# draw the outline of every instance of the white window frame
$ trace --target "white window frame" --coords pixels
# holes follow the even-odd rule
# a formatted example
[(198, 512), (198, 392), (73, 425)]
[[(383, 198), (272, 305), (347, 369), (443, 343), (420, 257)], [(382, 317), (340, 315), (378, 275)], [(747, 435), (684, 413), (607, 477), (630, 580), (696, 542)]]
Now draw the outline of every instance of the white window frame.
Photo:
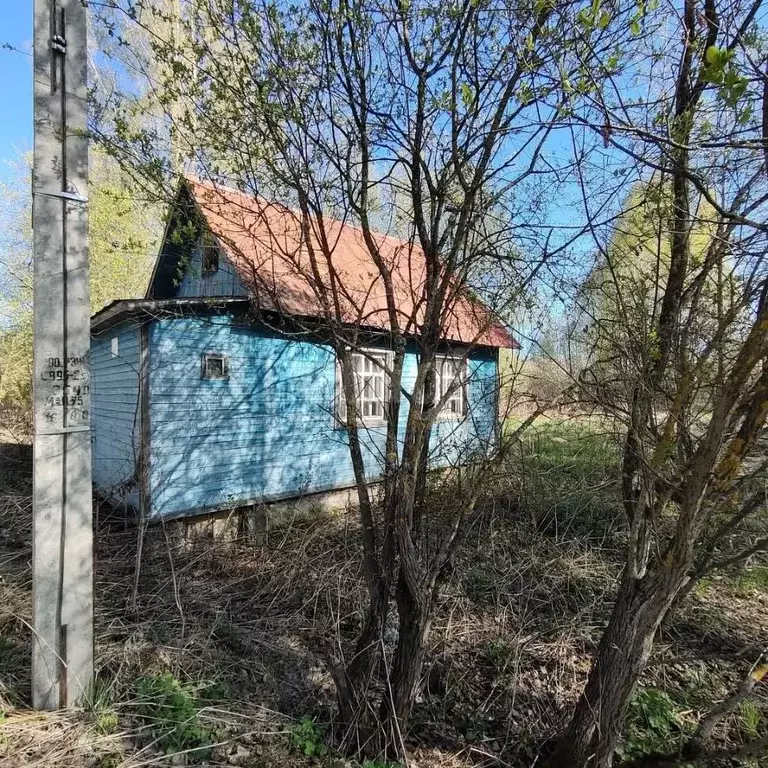
[[(358, 422), (367, 427), (387, 425), (388, 408), (391, 390), (391, 377), (389, 373), (392, 367), (393, 353), (387, 349), (367, 348), (359, 351), (348, 351), (352, 361), (353, 377), (358, 403)], [(347, 425), (347, 410), (341, 371), (341, 361), (337, 358), (336, 364), (335, 407), (335, 415), (338, 425), (344, 429)]]
[[(217, 273), (220, 268), (221, 251), (216, 238), (210, 230), (205, 228), (200, 237), (199, 245), (201, 256), (201, 272), (203, 278)], [(215, 256), (215, 263), (213, 267), (206, 267), (206, 260), (210, 253)]]
[(110, 341), (110, 354), (112, 358), (119, 357), (119, 336), (113, 336)]
[[(437, 354), (434, 362), (435, 378), (435, 403), (439, 403), (442, 397), (455, 382), (457, 369), (460, 383), (443, 405), (437, 417), (438, 420), (461, 421), (466, 417), (468, 412), (467, 393), (467, 360), (459, 355), (449, 354)], [(452, 364), (452, 369), (446, 370), (447, 364)]]
[[(226, 354), (215, 352), (206, 352), (201, 355), (201, 379), (206, 380), (216, 380), (221, 381), (229, 379), (229, 359)], [(221, 360), (221, 373), (213, 373), (210, 369), (210, 363), (214, 360)]]

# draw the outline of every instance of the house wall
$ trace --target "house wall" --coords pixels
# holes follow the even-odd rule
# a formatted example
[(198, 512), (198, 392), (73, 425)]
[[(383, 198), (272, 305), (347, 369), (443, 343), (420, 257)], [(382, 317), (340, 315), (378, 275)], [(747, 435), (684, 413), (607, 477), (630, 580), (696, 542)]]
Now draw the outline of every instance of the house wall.
[[(92, 471), (94, 485), (103, 495), (138, 507), (139, 493), (137, 470), (141, 428), (139, 405), (140, 341), (140, 326), (134, 322), (125, 322), (91, 339), (91, 409)], [(118, 339), (118, 356), (113, 356), (111, 346), (113, 337)]]
[(199, 244), (193, 248), (182, 277), (175, 290), (170, 295), (175, 298), (190, 297), (231, 296), (245, 296), (247, 293), (233, 266), (221, 252), (219, 258), (219, 267), (217, 271), (206, 275), (202, 275), (202, 250)]
[[(229, 316), (214, 317), (155, 320), (150, 329), (149, 389), (151, 454), (149, 475), (152, 516), (164, 516), (287, 497), (347, 486), (354, 483), (346, 432), (334, 427), (335, 355), (330, 347), (281, 336), (266, 329), (241, 326)], [(438, 421), (433, 442), (434, 463), (446, 463), (472, 440), (489, 440), (495, 429), (496, 361), (494, 352), (476, 353), (468, 363), (470, 416), (462, 422)], [(364, 433), (365, 458), (371, 479), (379, 475), (386, 427), (372, 427)], [(229, 355), (229, 380), (201, 380), (201, 356), (205, 351)], [(411, 351), (407, 356), (403, 379), (406, 388), (412, 387), (416, 371), (416, 355)], [(408, 407), (404, 402), (402, 424)]]

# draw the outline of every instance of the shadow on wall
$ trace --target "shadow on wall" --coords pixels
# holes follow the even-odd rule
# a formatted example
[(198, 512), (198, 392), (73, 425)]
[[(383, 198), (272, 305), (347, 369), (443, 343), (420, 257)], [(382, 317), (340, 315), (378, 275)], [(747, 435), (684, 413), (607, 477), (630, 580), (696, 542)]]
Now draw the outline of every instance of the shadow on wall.
[[(149, 427), (151, 451), (149, 471), (151, 517), (171, 517), (248, 505), (349, 487), (355, 484), (346, 431), (338, 428), (334, 413), (336, 391), (335, 354), (331, 347), (261, 327), (239, 323), (230, 316), (155, 319), (149, 330)], [(492, 353), (478, 353), (468, 364), (469, 415), (461, 420), (438, 420), (433, 431), (432, 465), (443, 466), (463, 462), (473, 452), (486, 452), (495, 435), (496, 367)], [(376, 426), (363, 431), (364, 456), (370, 481), (381, 475), (386, 428)], [(130, 398), (131, 424), (121, 423), (118, 428), (134, 435), (130, 452), (123, 457), (124, 477), (136, 480), (137, 397)], [(200, 364), (204, 354), (225, 355), (228, 374), (222, 378), (204, 378)], [(416, 376), (416, 349), (407, 355), (402, 385), (410, 391)], [(404, 397), (400, 419), (401, 430), (405, 428), (408, 404)], [(102, 417), (113, 418), (101, 399)], [(127, 380), (137, 367), (128, 360)], [(125, 355), (133, 355), (132, 348), (125, 346)]]

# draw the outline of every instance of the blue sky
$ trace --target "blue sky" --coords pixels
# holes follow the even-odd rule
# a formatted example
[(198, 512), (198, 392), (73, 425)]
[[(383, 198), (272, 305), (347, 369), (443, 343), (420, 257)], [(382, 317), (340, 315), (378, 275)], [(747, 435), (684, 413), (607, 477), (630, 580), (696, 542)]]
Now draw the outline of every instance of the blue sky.
[(10, 50), (0, 47), (0, 88), (4, 101), (4, 113), (0, 119), (0, 180), (10, 175), (7, 161), (16, 158), (18, 151), (31, 150), (33, 125), (32, 120), (32, 0), (0, 0), (0, 46), (9, 45), (21, 50)]

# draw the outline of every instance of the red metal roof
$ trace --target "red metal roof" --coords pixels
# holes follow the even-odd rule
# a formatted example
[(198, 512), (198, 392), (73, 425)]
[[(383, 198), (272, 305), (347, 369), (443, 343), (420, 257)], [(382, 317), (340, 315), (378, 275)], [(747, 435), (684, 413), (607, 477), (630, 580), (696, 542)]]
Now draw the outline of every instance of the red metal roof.
[[(337, 317), (334, 306), (324, 306), (323, 294), (336, 285), (340, 317), (343, 321), (388, 330), (390, 326), (383, 280), (366, 244), (361, 229), (332, 219), (324, 219), (321, 233), (315, 224), (308, 236), (316, 257), (313, 265), (298, 213), (282, 205), (265, 201), (219, 185), (188, 178), (186, 183), (208, 225), (237, 271), (241, 280), (254, 294), (259, 306), (291, 315), (318, 317)], [(424, 310), (425, 259), (420, 248), (406, 241), (375, 232), (374, 237), (381, 257), (390, 269), (401, 331), (412, 334), (419, 334)], [(448, 341), (497, 347), (518, 348), (517, 344), (488, 308), (464, 291), (452, 300), (444, 322), (443, 338)], [(321, 236), (325, 237), (330, 258), (326, 259), (318, 245)]]

